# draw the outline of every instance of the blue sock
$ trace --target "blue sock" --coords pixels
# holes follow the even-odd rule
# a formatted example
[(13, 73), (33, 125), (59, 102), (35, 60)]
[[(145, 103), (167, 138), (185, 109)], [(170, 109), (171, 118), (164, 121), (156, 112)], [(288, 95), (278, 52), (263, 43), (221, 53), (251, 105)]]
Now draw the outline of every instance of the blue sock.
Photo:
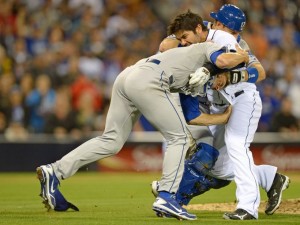
[(159, 195), (157, 196), (165, 198), (169, 198), (173, 195), (172, 194), (166, 191), (159, 191)]

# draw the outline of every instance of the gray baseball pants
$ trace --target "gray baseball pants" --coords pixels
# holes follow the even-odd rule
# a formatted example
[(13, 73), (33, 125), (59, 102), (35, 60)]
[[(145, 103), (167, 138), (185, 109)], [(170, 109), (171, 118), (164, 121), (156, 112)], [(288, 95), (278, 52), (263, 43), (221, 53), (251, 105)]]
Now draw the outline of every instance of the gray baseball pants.
[(186, 152), (189, 147), (189, 140), (185, 120), (181, 111), (171, 94), (169, 88), (169, 78), (160, 67), (150, 62), (145, 62), (144, 64), (132, 66), (124, 70), (117, 78), (114, 84), (110, 106), (107, 116), (106, 125), (103, 135), (89, 140), (82, 144), (59, 160), (52, 164), (56, 176), (60, 179), (65, 179), (73, 175), (81, 167), (94, 161), (108, 157), (117, 154), (121, 149), (131, 132), (134, 124), (142, 113), (161, 133), (167, 141), (167, 150), (164, 156), (162, 171), (162, 177), (160, 182), (159, 191), (167, 191), (174, 194), (177, 190), (182, 177)]

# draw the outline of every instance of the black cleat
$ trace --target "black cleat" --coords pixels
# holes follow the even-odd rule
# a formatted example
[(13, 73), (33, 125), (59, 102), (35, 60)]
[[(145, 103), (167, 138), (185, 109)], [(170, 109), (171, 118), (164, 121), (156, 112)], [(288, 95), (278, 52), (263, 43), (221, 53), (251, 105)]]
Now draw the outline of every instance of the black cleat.
[(256, 220), (256, 218), (245, 210), (243, 209), (237, 209), (237, 210), (231, 213), (224, 213), (223, 218), (229, 220)]
[(282, 192), (289, 187), (290, 180), (289, 177), (286, 176), (278, 173), (276, 173), (273, 183), (269, 191), (267, 192), (268, 200), (266, 207), (265, 212), (267, 215), (272, 215), (279, 207), (281, 202), (282, 196)]

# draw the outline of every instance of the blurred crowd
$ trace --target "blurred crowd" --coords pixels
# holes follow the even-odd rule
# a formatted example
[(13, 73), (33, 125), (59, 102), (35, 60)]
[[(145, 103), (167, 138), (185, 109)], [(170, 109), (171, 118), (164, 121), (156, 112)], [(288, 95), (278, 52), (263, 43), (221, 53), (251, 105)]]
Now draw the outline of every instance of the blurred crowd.
[[(9, 138), (23, 138), (32, 133), (47, 133), (62, 137), (67, 134), (78, 138), (104, 129), (105, 119), (109, 104), (112, 85), (116, 77), (125, 67), (134, 63), (140, 59), (156, 53), (160, 42), (165, 37), (168, 23), (178, 14), (190, 9), (209, 21), (209, 12), (218, 10), (222, 4), (229, 3), (236, 4), (246, 13), (247, 23), (242, 35), (266, 69), (268, 78), (258, 85), (263, 102), (263, 112), (258, 131), (299, 131), (300, 117), (300, 18), (299, 0), (241, 0), (237, 1), (201, 0), (87, 0), (0, 0), (0, 133)], [(145, 119), (141, 118), (134, 130), (155, 130)]]

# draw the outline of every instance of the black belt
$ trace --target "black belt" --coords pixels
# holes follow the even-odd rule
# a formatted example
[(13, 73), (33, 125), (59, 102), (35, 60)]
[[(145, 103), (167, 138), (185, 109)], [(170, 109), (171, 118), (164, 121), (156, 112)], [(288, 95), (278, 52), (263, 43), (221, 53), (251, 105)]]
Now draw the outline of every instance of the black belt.
[(149, 61), (149, 59), (145, 62), (149, 62), (159, 65), (161, 61), (156, 59), (150, 59)]
[(234, 94), (235, 97), (237, 97), (244, 93), (244, 90), (240, 90), (242, 91), (239, 91), (235, 93)]
[(222, 104), (214, 103), (213, 102), (214, 105), (219, 106), (224, 106), (228, 104), (225, 103), (220, 103)]

